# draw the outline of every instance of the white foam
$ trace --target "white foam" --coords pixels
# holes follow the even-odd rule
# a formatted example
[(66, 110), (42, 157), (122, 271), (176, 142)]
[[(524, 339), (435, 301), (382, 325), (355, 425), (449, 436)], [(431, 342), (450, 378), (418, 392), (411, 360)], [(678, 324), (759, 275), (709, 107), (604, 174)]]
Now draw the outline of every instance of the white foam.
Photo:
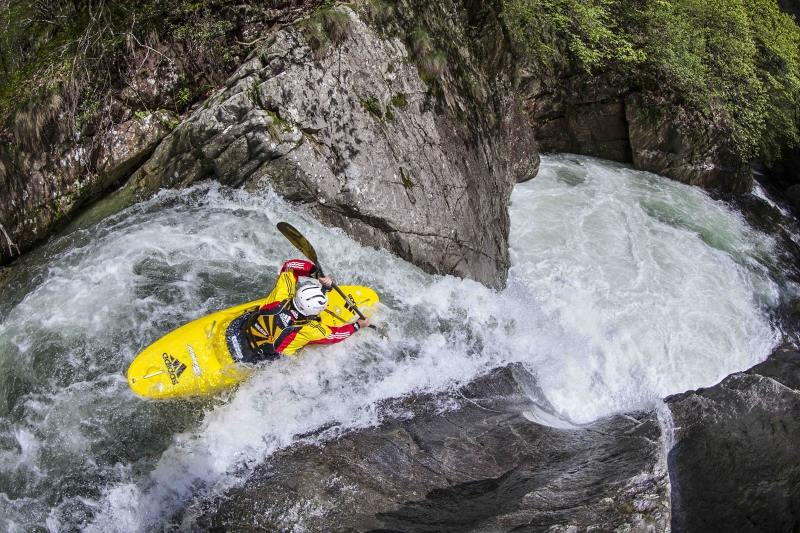
[(546, 157), (539, 178), (517, 187), (512, 196), (512, 275), (521, 277), (567, 330), (587, 339), (585, 352), (563, 354), (563, 369), (542, 376), (542, 386), (552, 403), (573, 421), (585, 422), (612, 411), (645, 407), (665, 395), (715, 383), (732, 371), (745, 369), (765, 358), (778, 338), (768, 323), (765, 307), (779, 303), (778, 289), (756, 259), (770, 254), (773, 241), (748, 229), (741, 218), (707, 197), (702, 191), (642, 172), (637, 172), (589, 158), (570, 156)]

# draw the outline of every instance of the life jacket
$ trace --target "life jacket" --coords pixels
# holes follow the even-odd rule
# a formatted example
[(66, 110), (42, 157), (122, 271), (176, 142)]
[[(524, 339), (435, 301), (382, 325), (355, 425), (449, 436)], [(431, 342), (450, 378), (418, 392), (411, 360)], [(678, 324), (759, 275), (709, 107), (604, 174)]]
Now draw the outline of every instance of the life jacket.
[(280, 302), (280, 304), (270, 309), (263, 309), (252, 312), (244, 328), (245, 335), (252, 349), (263, 356), (279, 354), (278, 349), (288, 336), (298, 331), (311, 321), (307, 319), (295, 319), (291, 311), (291, 299), (287, 299)]

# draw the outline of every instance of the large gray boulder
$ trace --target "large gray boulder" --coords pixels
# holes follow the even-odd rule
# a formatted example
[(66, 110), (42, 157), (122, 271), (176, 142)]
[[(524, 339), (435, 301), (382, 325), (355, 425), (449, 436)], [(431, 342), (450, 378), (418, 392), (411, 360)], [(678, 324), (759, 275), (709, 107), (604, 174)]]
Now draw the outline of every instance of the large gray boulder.
[(422, 79), (403, 42), (398, 37), (382, 37), (346, 6), (339, 8), (350, 20), (350, 37), (339, 46), (315, 54), (300, 29), (292, 26), (277, 32), (238, 69), (223, 88), (175, 130), (131, 179), (128, 186), (146, 193), (165, 187), (184, 186), (209, 176), (231, 186), (270, 187), (329, 225), (341, 227), (363, 244), (384, 248), (430, 272), (469, 277), (492, 287), (503, 287), (509, 264), (507, 239), (509, 227), (507, 203), (513, 185), (536, 175), (539, 161), (532, 134), (515, 99), (506, 98), (495, 125), (478, 118), (483, 108), (470, 109), (470, 100), (452, 102), (459, 112), (437, 99)]
[(575, 531), (634, 532), (667, 531), (669, 527), (669, 487), (664, 460), (664, 445), (658, 420), (653, 412), (615, 416), (585, 427), (550, 427), (533, 421), (557, 421), (524, 391), (535, 389), (531, 376), (514, 365), (495, 371), (450, 394), (412, 396), (386, 406), (388, 412), (405, 412), (405, 418), (388, 421), (380, 427), (353, 432), (323, 445), (301, 444), (274, 455), (254, 470), (249, 480), (242, 486), (188, 510), (181, 529), (195, 531), (264, 531), (349, 532), (358, 531), (407, 532), (568, 532)]
[(729, 531), (744, 532), (797, 531), (800, 526), (800, 447), (800, 352), (780, 349), (766, 361), (745, 372), (732, 374), (716, 386), (669, 397), (666, 401), (672, 416), (675, 432), (668, 460), (672, 489), (672, 529), (682, 532)]

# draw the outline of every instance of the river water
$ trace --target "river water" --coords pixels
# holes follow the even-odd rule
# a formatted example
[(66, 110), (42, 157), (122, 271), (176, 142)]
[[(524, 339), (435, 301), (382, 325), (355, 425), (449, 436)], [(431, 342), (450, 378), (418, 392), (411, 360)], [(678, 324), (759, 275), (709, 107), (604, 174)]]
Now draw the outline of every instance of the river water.
[[(570, 423), (585, 423), (619, 411), (654, 407), (666, 395), (713, 384), (731, 372), (747, 368), (767, 357), (781, 336), (768, 317), (794, 287), (773, 281), (775, 241), (747, 227), (741, 216), (699, 190), (612, 163), (578, 156), (545, 156), (537, 179), (517, 187), (512, 197), (511, 268), (508, 288), (498, 293), (471, 281), (427, 274), (385, 252), (359, 246), (340, 231), (324, 228), (272, 194), (256, 196), (211, 185), (167, 192), (94, 224), (78, 225), (29, 256), (0, 291), (0, 526), (4, 531), (157, 531), (199, 498), (225, 489), (244, 477), (253, 464), (311, 432), (326, 438), (348, 429), (377, 424), (382, 418), (403, 415), (382, 409), (383, 401), (420, 391), (440, 391), (468, 381), (491, 368), (521, 361), (536, 377), (554, 415)], [(372, 320), (390, 331), (392, 343), (367, 330), (332, 347), (307, 349), (301, 358), (270, 363), (236, 389), (212, 398), (163, 402), (142, 401), (128, 389), (125, 370), (139, 350), (185, 322), (268, 293), (282, 263), (298, 254), (274, 228), (280, 220), (293, 224), (313, 243), (324, 266), (340, 283), (372, 286), (383, 299)]]

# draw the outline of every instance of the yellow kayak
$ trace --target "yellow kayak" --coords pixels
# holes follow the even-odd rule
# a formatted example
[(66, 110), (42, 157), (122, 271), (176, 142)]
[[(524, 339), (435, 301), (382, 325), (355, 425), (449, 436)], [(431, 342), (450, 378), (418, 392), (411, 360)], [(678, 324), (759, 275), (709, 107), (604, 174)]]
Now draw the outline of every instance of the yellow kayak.
[[(166, 398), (196, 396), (215, 392), (232, 386), (249, 376), (254, 366), (236, 362), (230, 353), (226, 339), (226, 331), (233, 320), (263, 305), (264, 300), (258, 300), (211, 314), (189, 323), (166, 335), (141, 352), (130, 365), (127, 376), (131, 389), (139, 395), (150, 398)], [(323, 323), (329, 326), (340, 326), (352, 320), (356, 315), (337, 292), (330, 292), (327, 308), (320, 314)], [(339, 286), (362, 311), (379, 302), (379, 296), (370, 288), (357, 286)]]

